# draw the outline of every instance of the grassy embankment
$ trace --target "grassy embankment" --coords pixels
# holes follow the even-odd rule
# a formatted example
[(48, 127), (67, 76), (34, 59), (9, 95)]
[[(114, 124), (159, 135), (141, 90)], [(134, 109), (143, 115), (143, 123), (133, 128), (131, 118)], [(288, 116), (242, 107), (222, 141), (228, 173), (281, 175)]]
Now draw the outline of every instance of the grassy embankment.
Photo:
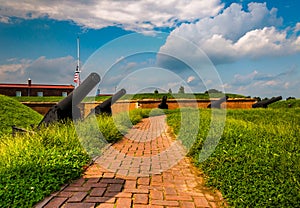
[(286, 100), (279, 101), (271, 104), (267, 107), (274, 109), (278, 109), (293, 108), (300, 108), (300, 99), (292, 99), (285, 101)]
[[(290, 109), (262, 109), (240, 110), (228, 110), (224, 131), (219, 143), (214, 152), (209, 158), (201, 163), (197, 161), (209, 128), (211, 111), (207, 109), (201, 110), (200, 114), (201, 118), (197, 141), (189, 152), (195, 163), (204, 173), (207, 177), (207, 184), (220, 190), (231, 206), (236, 207), (300, 207), (300, 108), (294, 108)], [(175, 134), (179, 133), (178, 119), (180, 121), (180, 114), (178, 110), (168, 115), (168, 123), (174, 130)], [(188, 135), (190, 126), (188, 126), (181, 130), (185, 131), (184, 138), (178, 138), (184, 140)], [(193, 121), (189, 123), (193, 126)]]
[[(152, 93), (140, 93), (142, 94), (130, 95), (132, 94), (127, 94), (122, 97), (121, 100), (131, 99), (132, 100), (153, 99), (161, 99), (164, 95), (168, 97), (168, 99), (180, 98), (191, 99), (209, 99), (209, 95), (210, 94), (201, 93), (197, 93), (193, 94), (189, 93), (176, 93), (172, 94), (166, 93), (160, 93), (156, 94)], [(20, 102), (58, 102), (64, 98), (64, 97), (59, 96), (45, 97), (28, 97), (24, 96), (22, 97), (12, 97), (15, 99), (19, 101)], [(99, 96), (95, 97), (88, 97), (83, 100), (86, 101), (94, 101), (94, 100), (98, 101), (102, 101), (109, 98), (111, 96)], [(236, 94), (225, 94), (231, 98), (245, 98), (245, 96)], [(213, 98), (218, 98), (223, 96), (223, 94), (221, 93), (212, 93), (210, 96)]]
[[(29, 128), (30, 124), (38, 125), (42, 117), (31, 109), (10, 98), (4, 96), (0, 96), (0, 117), (1, 121), (0, 142), (0, 207), (31, 207), (38, 202), (51, 193), (59, 189), (64, 184), (71, 180), (78, 178), (83, 173), (83, 168), (91, 159), (91, 154), (90, 149), (86, 149), (81, 146), (86, 144), (84, 143), (97, 142), (97, 140), (85, 141), (85, 139), (96, 139), (94, 138), (86, 138), (79, 140), (76, 129), (72, 122), (61, 123), (57, 123), (34, 132), (18, 134), (13, 138), (11, 134), (11, 125), (15, 125), (25, 128)], [(122, 135), (115, 124), (113, 118), (108, 116), (102, 116), (97, 118), (97, 123), (104, 137), (108, 142), (112, 142), (116, 141), (122, 137)], [(134, 111), (129, 114), (135, 124), (143, 117), (148, 115), (143, 111)], [(85, 125), (80, 134), (84, 134), (86, 130), (87, 135), (91, 135), (89, 126)], [(123, 125), (118, 128), (125, 132), (131, 125)], [(80, 122), (76, 128), (81, 126)], [(118, 125), (123, 124), (120, 121)]]

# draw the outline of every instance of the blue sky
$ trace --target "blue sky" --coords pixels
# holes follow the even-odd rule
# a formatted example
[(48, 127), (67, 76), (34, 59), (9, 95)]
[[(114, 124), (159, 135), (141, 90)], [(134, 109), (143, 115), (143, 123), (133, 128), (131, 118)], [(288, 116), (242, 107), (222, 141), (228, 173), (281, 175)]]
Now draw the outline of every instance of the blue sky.
[(135, 93), (149, 89), (157, 88), (166, 92), (170, 88), (176, 93), (180, 85), (184, 85), (188, 91), (203, 92), (207, 88), (217, 88), (226, 92), (238, 93), (252, 96), (269, 97), (281, 95), (285, 97), (294, 96), (300, 98), (300, 16), (298, 11), (300, 4), (298, 0), (252, 0), (222, 0), (166, 0), (162, 2), (145, 0), (139, 1), (81, 1), (77, 0), (71, 1), (8, 1), (0, 0), (0, 83), (25, 83), (29, 77), (36, 83), (73, 84), (73, 76), (77, 60), (76, 37), (80, 37), (82, 73), (83, 78), (91, 71), (97, 71), (103, 79), (100, 85), (103, 93), (113, 92), (117, 88), (124, 87)]

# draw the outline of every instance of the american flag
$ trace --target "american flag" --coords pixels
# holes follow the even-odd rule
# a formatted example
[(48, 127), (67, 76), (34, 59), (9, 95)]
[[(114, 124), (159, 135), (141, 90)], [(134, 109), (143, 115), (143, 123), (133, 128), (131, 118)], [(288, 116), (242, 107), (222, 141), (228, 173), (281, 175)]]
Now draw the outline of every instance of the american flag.
[(77, 70), (74, 75), (74, 83), (75, 83), (79, 84), (80, 82), (79, 72)]

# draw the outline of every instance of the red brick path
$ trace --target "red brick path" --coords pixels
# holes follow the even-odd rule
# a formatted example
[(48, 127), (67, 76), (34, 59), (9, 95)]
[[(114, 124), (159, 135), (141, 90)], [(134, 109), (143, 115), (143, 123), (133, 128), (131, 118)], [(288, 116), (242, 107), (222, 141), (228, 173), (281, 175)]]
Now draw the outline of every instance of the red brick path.
[(193, 166), (188, 158), (184, 156), (186, 152), (179, 142), (173, 139), (166, 131), (165, 116), (157, 116), (144, 120), (133, 128), (122, 140), (113, 145), (86, 170), (83, 177), (64, 187), (58, 192), (53, 194), (38, 204), (36, 207), (51, 208), (59, 207), (68, 208), (72, 207), (85, 208), (95, 207), (100, 208), (159, 208), (176, 207), (187, 208), (210, 207), (220, 207), (224, 204), (224, 200), (219, 192), (214, 192), (203, 185), (203, 179), (200, 172)]

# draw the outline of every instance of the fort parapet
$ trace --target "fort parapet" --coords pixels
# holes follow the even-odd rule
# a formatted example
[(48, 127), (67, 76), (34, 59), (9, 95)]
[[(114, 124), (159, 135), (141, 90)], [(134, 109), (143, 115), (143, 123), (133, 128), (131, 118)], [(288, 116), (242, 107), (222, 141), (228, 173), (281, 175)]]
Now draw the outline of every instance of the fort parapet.
[[(161, 100), (147, 99), (142, 100), (119, 100), (112, 105), (112, 112), (117, 113), (135, 109), (139, 108), (144, 109), (149, 109), (156, 108), (161, 102)], [(206, 99), (196, 99), (198, 100), (192, 99), (167, 99), (168, 109), (176, 109), (180, 107), (190, 107), (207, 108), (213, 99), (210, 100)], [(257, 102), (255, 99), (249, 98), (229, 98), (225, 104), (225, 102), (221, 104), (221, 108), (234, 109), (248, 109), (252, 108), (252, 105)], [(22, 103), (43, 115), (45, 115), (52, 106), (56, 104), (55, 102), (22, 102)], [(81, 111), (84, 116), (88, 115), (93, 108), (102, 103), (103, 102), (85, 102), (78, 105)]]

